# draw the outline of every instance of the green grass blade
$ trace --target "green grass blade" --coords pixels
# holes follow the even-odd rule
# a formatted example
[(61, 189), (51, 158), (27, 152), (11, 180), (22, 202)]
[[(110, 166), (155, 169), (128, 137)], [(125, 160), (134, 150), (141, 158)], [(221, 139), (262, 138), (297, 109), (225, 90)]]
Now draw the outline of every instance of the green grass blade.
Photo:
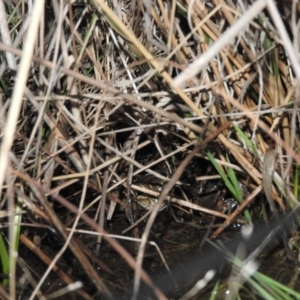
[[(12, 232), (13, 236), (12, 241), (9, 258), (9, 270), (10, 274), (15, 274), (16, 272), (18, 255), (20, 236), (21, 225), (22, 215), (22, 202), (19, 197), (18, 200), (16, 207), (16, 211), (14, 217), (14, 223), (12, 226)], [(14, 254), (16, 253), (17, 255)]]
[[(243, 196), (241, 190), (240, 185), (235, 174), (234, 170), (231, 168), (226, 168), (228, 175), (232, 184), (233, 184), (237, 198), (236, 196), (236, 200), (240, 203), (242, 202), (243, 198)], [(226, 157), (226, 159), (229, 163), (230, 161), (227, 154)]]
[(20, 233), (21, 229), (21, 225), (20, 225), (22, 221), (22, 202), (20, 201), (18, 201), (18, 203), (16, 206), (16, 213), (14, 217), (14, 234), (15, 238), (14, 251), (18, 252), (19, 248)]
[(258, 157), (257, 151), (255, 145), (253, 143), (239, 127), (237, 123), (235, 122), (231, 123), (233, 124), (234, 128), (239, 136), (245, 143), (250, 151), (257, 157)]
[(277, 281), (259, 272), (257, 272), (254, 276), (255, 280), (261, 285), (266, 286), (264, 287), (270, 289), (276, 293), (276, 299), (300, 299), (300, 293)]
[[(8, 276), (9, 274), (9, 256), (7, 251), (7, 247), (6, 246), (3, 238), (1, 234), (0, 235), (0, 256), (2, 267), (2, 272), (3, 274)], [(6, 279), (5, 278), (2, 282), (2, 283), (5, 288), (8, 284), (8, 280)]]
[[(243, 199), (243, 195), (240, 184), (233, 169), (231, 168), (226, 168), (230, 180), (234, 187), (236, 195), (236, 200), (240, 203), (242, 203)], [(246, 209), (244, 212), (244, 215), (247, 221), (250, 222), (251, 222), (252, 219), (249, 210)], [(226, 158), (229, 163), (230, 161), (227, 154)]]
[(274, 298), (266, 289), (262, 287), (259, 283), (252, 279), (247, 280), (249, 281), (249, 282), (261, 297), (266, 300), (275, 300), (278, 298)]
[(206, 153), (211, 162), (212, 163), (219, 174), (224, 182), (227, 188), (229, 189), (233, 196), (237, 199), (237, 197), (236, 192), (234, 187), (227, 176), (216, 161), (211, 153), (209, 151)]
[(217, 281), (216, 284), (215, 284), (210, 296), (209, 300), (212, 300), (216, 299), (217, 295), (217, 293), (219, 286), (219, 281)]

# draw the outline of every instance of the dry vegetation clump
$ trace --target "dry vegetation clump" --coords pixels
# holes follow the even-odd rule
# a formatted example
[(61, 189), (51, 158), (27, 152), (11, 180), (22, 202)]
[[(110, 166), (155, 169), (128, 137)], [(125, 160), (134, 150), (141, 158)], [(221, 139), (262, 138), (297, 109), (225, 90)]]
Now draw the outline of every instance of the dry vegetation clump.
[[(0, 258), (2, 267), (1, 298), (6, 299), (51, 299), (69, 297), (76, 299), (147, 299), (199, 299), (201, 291), (213, 277), (212, 285), (206, 288), (206, 300), (214, 287), (221, 300), (228, 288), (232, 297), (274, 299), (299, 296), (296, 292), (299, 288), (298, 270), (290, 279), (290, 270), (273, 270), (268, 264), (269, 276), (283, 271), (283, 280), (276, 279), (290, 288), (276, 282), (276, 288), (256, 271), (259, 266), (254, 264), (261, 252), (275, 253), (275, 246), (285, 251), (285, 259), (298, 264), (298, 233), (295, 227), (299, 193), (299, 86), (300, 76), (299, 53), (299, 20), (300, 6), (297, 0), (277, 3), (273, 0), (151, 1), (103, 0), (83, 1), (44, 1), (0, 0), (1, 58), (0, 123), (1, 127), (0, 179), (2, 231), (0, 238)], [(218, 237), (222, 240), (234, 240), (224, 247), (236, 254), (219, 277), (213, 276), (225, 262), (226, 252), (205, 244)], [(240, 229), (259, 223), (257, 229), (247, 244), (239, 235)], [(278, 232), (277, 244), (269, 250), (267, 246)], [(202, 287), (192, 286), (204, 276), (206, 280)], [(256, 269), (251, 272), (245, 268), (251, 263)], [(249, 251), (237, 251), (238, 247)]]

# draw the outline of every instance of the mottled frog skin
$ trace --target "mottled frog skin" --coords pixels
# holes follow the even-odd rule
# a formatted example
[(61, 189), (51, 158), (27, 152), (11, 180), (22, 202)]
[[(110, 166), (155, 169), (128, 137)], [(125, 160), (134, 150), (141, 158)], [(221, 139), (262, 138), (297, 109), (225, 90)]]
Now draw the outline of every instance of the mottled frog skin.
[[(198, 204), (198, 205), (213, 209), (223, 213), (227, 212), (229, 213), (235, 209), (238, 203), (233, 198), (225, 199), (224, 194), (222, 190), (218, 184), (213, 184), (215, 185), (211, 185), (207, 188), (199, 195), (194, 199), (194, 203)], [(155, 197), (147, 194), (139, 192), (139, 193), (135, 192), (135, 199), (138, 204), (145, 209), (148, 210), (152, 209), (157, 202), (159, 200)], [(144, 183), (137, 186), (160, 193), (162, 189), (162, 185), (156, 184), (150, 184)]]
[(148, 195), (138, 195), (136, 198), (136, 200), (139, 205), (147, 210), (149, 210), (156, 204), (158, 199), (156, 198), (154, 198)]
[[(136, 197), (136, 202), (142, 207), (147, 210), (149, 210), (156, 204), (158, 200), (157, 198), (150, 195), (144, 194), (137, 194), (136, 192), (135, 199)], [(162, 189), (162, 186), (158, 185), (144, 184), (138, 184), (139, 186), (144, 188), (147, 189), (152, 190), (156, 192), (160, 193)]]

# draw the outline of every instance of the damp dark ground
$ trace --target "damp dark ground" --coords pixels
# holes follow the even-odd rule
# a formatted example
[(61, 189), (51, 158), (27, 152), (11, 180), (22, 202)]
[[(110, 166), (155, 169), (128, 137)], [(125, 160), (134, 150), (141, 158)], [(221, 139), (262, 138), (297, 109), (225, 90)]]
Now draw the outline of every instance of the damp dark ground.
[[(235, 254), (241, 245), (246, 249), (245, 257), (255, 250), (272, 232), (273, 234), (263, 251), (256, 260), (261, 264), (260, 270), (265, 274), (287, 285), (293, 284), (295, 291), (300, 289), (297, 271), (299, 267), (293, 258), (288, 259), (282, 240), (283, 232), (291, 233), (291, 218), (283, 224), (276, 220), (270, 221), (268, 225), (261, 221), (257, 221), (250, 239), (246, 241), (241, 236), (241, 229), (244, 225), (236, 223), (224, 232), (221, 239), (217, 239), (209, 242), (209, 237), (215, 227), (211, 228), (212, 220), (200, 225), (201, 216), (197, 216), (194, 220), (186, 220), (183, 215), (178, 215), (179, 222), (174, 219), (174, 213), (168, 208), (160, 212), (151, 231), (149, 240), (156, 243), (170, 269), (170, 273), (166, 268), (156, 248), (152, 245), (147, 244), (143, 265), (144, 270), (150, 275), (155, 285), (162, 290), (168, 299), (179, 299), (188, 291), (210, 270), (214, 270), (216, 274), (212, 281), (192, 299), (208, 299), (217, 281), (220, 286), (214, 299), (224, 299), (227, 291), (227, 282), (232, 270), (232, 266), (228, 261), (226, 254), (231, 253)], [(120, 256), (107, 242), (103, 241), (98, 255), (95, 250), (96, 246), (95, 237), (83, 234), (75, 234), (75, 238), (88, 250), (90, 260), (109, 289), (113, 294), (113, 299), (131, 299), (133, 282), (134, 272)], [(58, 267), (75, 281), (81, 281), (83, 285), (83, 290), (94, 299), (107, 299), (99, 294), (91, 280), (84, 272), (79, 262), (75, 259), (70, 250), (67, 249), (62, 257), (58, 262)], [(63, 245), (63, 240), (50, 227), (46, 229), (27, 230), (26, 234), (30, 237), (34, 234), (42, 235), (40, 249), (52, 259)], [(21, 244), (20, 253), (20, 258), (26, 262), (26, 267), (32, 271), (36, 281), (44, 274), (46, 268), (44, 263)], [(111, 234), (123, 236), (122, 232), (129, 226), (125, 213), (120, 208), (111, 222), (107, 223), (106, 229)], [(41, 288), (42, 293), (47, 295), (64, 287), (65, 283), (52, 271)], [(142, 282), (137, 299), (157, 299), (152, 290)], [(134, 257), (139, 243), (121, 239), (117, 241)], [(259, 299), (250, 285), (245, 285), (240, 293), (243, 299)], [(27, 299), (33, 291), (26, 282), (19, 285), (19, 299)], [(84, 297), (76, 292), (68, 293), (68, 299), (83, 299)], [(139, 234), (143, 234), (145, 221), (138, 226)], [(147, 212), (139, 208), (137, 216), (141, 216)], [(19, 269), (19, 277), (21, 281), (24, 270)], [(214, 226), (218, 225), (219, 220), (214, 219)], [(131, 231), (125, 236), (133, 236)], [(83, 229), (89, 229), (83, 223)], [(65, 295), (56, 299), (65, 299)]]

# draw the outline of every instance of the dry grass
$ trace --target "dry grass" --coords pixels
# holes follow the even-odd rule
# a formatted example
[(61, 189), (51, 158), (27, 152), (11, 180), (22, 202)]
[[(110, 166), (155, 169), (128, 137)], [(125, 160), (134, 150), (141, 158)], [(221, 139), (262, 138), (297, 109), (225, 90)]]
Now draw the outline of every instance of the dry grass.
[[(108, 5), (101, 0), (93, 0), (93, 6), (82, 1), (35, 1), (32, 6), (24, 1), (0, 1), (7, 13), (1, 16), (1, 87), (0, 116), (1, 131), (0, 176), (1, 206), (8, 225), (8, 242), (12, 245), (19, 239), (49, 266), (39, 282), (30, 281), (33, 291), (30, 297), (41, 296), (40, 288), (52, 268), (67, 285), (73, 280), (54, 266), (69, 246), (99, 292), (109, 297), (113, 293), (96, 271), (83, 248), (74, 235), (84, 222), (92, 230), (98, 232), (97, 245), (92, 251), (100, 252), (103, 237), (135, 271), (134, 292), (137, 293), (141, 279), (154, 288), (157, 298), (166, 299), (162, 292), (156, 288), (142, 266), (146, 242), (156, 217), (165, 201), (183, 209), (224, 218), (224, 225), (215, 231), (212, 236), (220, 235), (224, 228), (239, 218), (243, 219), (242, 213), (263, 189), (272, 208), (275, 200), (277, 209), (284, 211), (298, 206), (299, 124), (298, 105), (300, 73), (299, 56), (299, 4), (295, 1), (277, 5), (273, 0), (259, 0), (250, 4), (243, 1), (152, 1), (109, 1)], [(207, 160), (206, 149), (211, 151), (220, 167), (234, 169), (239, 181), (245, 188), (243, 196), (244, 202), (230, 215), (186, 201), (184, 194), (179, 198), (172, 197), (172, 188), (183, 184), (181, 176), (189, 166), (190, 161), (197, 156)], [(141, 238), (136, 260), (104, 230), (108, 220), (114, 223), (115, 210), (122, 205), (131, 225), (136, 222), (132, 190), (142, 190), (137, 183), (141, 175), (150, 174), (164, 184), (161, 192), (143, 188), (142, 192), (158, 198), (143, 233), (134, 231), (135, 238)], [(24, 232), (30, 222), (26, 216), (29, 212), (60, 233), (65, 242), (54, 258), (50, 259), (41, 252)], [(73, 213), (73, 218), (69, 224), (63, 224), (53, 200)], [(14, 280), (9, 280), (9, 290), (0, 289), (3, 298), (15, 299), (17, 292)], [(13, 245), (10, 250), (10, 278), (16, 277), (16, 261)], [(279, 157), (270, 160), (269, 168), (264, 167), (264, 158), (269, 149), (275, 149)], [(24, 221), (20, 236), (15, 232), (21, 221), (20, 212)], [(82, 298), (92, 298), (83, 290), (78, 290)], [(244, 133), (245, 139), (234, 128), (233, 123)], [(273, 175), (277, 185), (265, 180)], [(206, 171), (194, 181), (206, 179)]]

